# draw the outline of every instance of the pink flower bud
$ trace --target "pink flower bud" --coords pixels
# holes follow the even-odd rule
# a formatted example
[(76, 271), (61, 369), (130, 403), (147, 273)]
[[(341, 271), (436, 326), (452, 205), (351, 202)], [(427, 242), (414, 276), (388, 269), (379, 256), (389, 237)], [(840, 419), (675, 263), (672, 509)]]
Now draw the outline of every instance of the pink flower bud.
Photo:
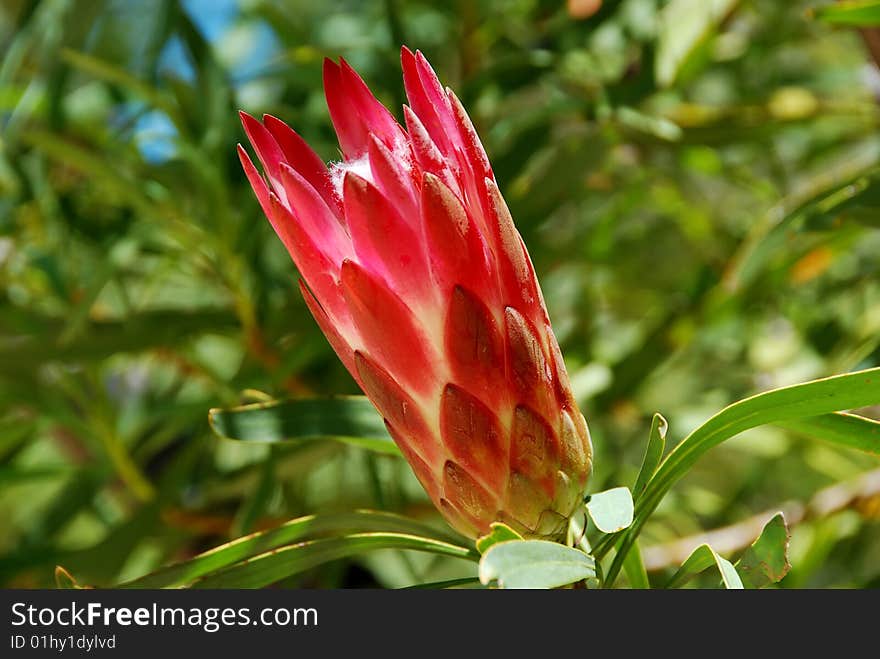
[(403, 48), (401, 55), (408, 105), (403, 128), (346, 62), (324, 61), (326, 99), (345, 159), (328, 167), (286, 123), (267, 115), (262, 123), (242, 112), (243, 125), (263, 167), (264, 180), (240, 145), (239, 152), (244, 169), (265, 213), (304, 278), (299, 284), (308, 306), (338, 356), (384, 418), (389, 431), (437, 508), (456, 529), (472, 537), (487, 531), (492, 521), (504, 521), (528, 536), (559, 537), (579, 503), (591, 470), (592, 452), (588, 428), (575, 402), (532, 264), (498, 188), (482, 144), (457, 97), (441, 85), (423, 54)]

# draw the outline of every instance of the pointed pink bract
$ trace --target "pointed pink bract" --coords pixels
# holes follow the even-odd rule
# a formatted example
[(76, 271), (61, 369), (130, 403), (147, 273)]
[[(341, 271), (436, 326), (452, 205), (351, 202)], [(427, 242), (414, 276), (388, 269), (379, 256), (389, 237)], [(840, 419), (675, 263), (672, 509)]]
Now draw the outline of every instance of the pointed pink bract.
[(264, 124), (274, 138), (285, 158), (288, 165), (302, 176), (320, 195), (324, 201), (333, 211), (336, 216), (341, 217), (341, 206), (333, 188), (332, 182), (326, 165), (298, 134), (280, 120), (270, 115), (264, 115)]
[[(369, 270), (382, 274), (391, 287), (403, 294), (425, 295), (429, 285), (428, 271), (420, 234), (415, 227), (404, 219), (397, 207), (371, 183), (350, 171), (344, 177), (343, 196), (347, 221), (358, 260)], [(400, 249), (400, 245), (407, 245), (407, 249)]]

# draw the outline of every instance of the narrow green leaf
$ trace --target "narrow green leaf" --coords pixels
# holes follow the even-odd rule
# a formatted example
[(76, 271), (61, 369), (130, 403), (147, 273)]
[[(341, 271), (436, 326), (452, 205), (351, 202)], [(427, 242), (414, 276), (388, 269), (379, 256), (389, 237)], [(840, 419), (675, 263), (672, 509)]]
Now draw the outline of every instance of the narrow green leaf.
[(595, 577), (595, 564), (592, 558), (580, 551), (557, 543), (539, 540), (501, 542), (493, 545), (481, 559), (479, 569), (479, 579), (485, 585), (496, 579), (500, 587), (514, 589), (543, 589), (560, 587), (586, 579)]
[(839, 445), (875, 454), (880, 456), (880, 421), (849, 413), (836, 412), (817, 416), (786, 420), (774, 424), (809, 437), (826, 441)]
[(852, 0), (816, 8), (815, 13), (818, 18), (832, 24), (864, 27), (880, 25), (880, 0)]
[(631, 588), (636, 589), (650, 589), (650, 584), (638, 542), (636, 542), (628, 553), (623, 566), (624, 571), (629, 581)]
[(475, 554), (469, 549), (434, 539), (399, 533), (360, 533), (343, 536), (309, 541), (276, 549), (207, 575), (194, 582), (191, 587), (200, 589), (233, 588), (260, 588), (325, 563), (367, 552), (382, 549), (405, 549), (426, 552), (453, 557), (473, 560)]
[(381, 512), (364, 510), (347, 513), (306, 516), (292, 520), (276, 528), (251, 534), (219, 546), (186, 561), (170, 565), (144, 576), (117, 586), (121, 588), (157, 588), (180, 587), (210, 573), (263, 553), (305, 538), (329, 533), (378, 531), (403, 533), (439, 540), (457, 541), (454, 536), (402, 516)]
[(384, 454), (400, 456), (400, 452), (388, 434), (381, 417), (365, 396), (347, 396), (328, 398), (298, 399), (252, 404), (226, 409), (213, 409), (209, 411), (209, 421), (214, 433), (223, 438), (246, 441), (273, 442), (297, 440), (331, 439)]
[(476, 540), (476, 548), (480, 554), (485, 554), (490, 547), (501, 542), (515, 540), (523, 540), (522, 536), (505, 524), (500, 522), (494, 522), (490, 524), (490, 533), (481, 537)]
[[(742, 400), (727, 407), (690, 433), (663, 461), (636, 506), (634, 522), (622, 537), (614, 561), (608, 571), (606, 581), (611, 583), (619, 572), (626, 555), (645, 522), (669, 490), (709, 449), (746, 430), (765, 424), (773, 424), (868, 406), (880, 403), (880, 368), (873, 368), (768, 391)], [(821, 438), (840, 446), (853, 447), (852, 441), (843, 441), (832, 432)]]
[(744, 589), (743, 583), (734, 566), (728, 560), (716, 554), (715, 555), (717, 565), (722, 578), (722, 582), (726, 589)]
[(636, 501), (640, 497), (647, 483), (654, 474), (662, 458), (665, 447), (668, 422), (661, 414), (655, 413), (653, 418), (648, 442), (642, 464), (632, 491)]
[(719, 555), (706, 543), (696, 548), (666, 585), (666, 589), (679, 588), (697, 575), (714, 565), (718, 570), (726, 589), (744, 589), (743, 584), (733, 565), (727, 560)]
[(634, 506), (632, 495), (627, 487), (619, 487), (591, 495), (585, 505), (588, 512), (596, 527), (602, 532), (608, 534), (618, 532), (626, 528), (632, 523)]
[(780, 512), (771, 519), (765, 526), (761, 534), (737, 562), (735, 566), (746, 588), (758, 589), (778, 582), (787, 574), (791, 567), (788, 556), (790, 533), (785, 522), (784, 515)]

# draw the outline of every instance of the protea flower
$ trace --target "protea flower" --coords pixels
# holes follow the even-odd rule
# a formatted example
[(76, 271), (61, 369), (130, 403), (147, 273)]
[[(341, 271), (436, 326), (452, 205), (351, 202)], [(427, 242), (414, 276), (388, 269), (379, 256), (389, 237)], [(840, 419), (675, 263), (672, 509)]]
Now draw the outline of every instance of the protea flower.
[(455, 528), (472, 537), (487, 531), (492, 521), (504, 521), (528, 536), (559, 537), (580, 500), (591, 469), (592, 450), (586, 422), (576, 405), (531, 261), (498, 188), (488, 159), (468, 115), (452, 91), (442, 87), (426, 58), (403, 47), (401, 57), (408, 106), (404, 106), (404, 129), (345, 61), (324, 63), (324, 89), (344, 160), (327, 165), (283, 121), (267, 115), (262, 123), (242, 112), (243, 126), (262, 164), (267, 183), (239, 144), (242, 165), (265, 213), (301, 273), (300, 289), (312, 314), (342, 362), (384, 418), (387, 428), (435, 505)]

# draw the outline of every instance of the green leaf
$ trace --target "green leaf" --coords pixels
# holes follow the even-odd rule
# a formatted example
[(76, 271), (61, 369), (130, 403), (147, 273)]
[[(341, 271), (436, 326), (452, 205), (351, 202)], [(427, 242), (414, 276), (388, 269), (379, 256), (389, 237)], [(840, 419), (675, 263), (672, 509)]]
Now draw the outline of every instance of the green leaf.
[(623, 566), (624, 571), (628, 578), (631, 588), (636, 589), (650, 589), (650, 584), (638, 542), (636, 542), (628, 553)]
[(634, 497), (637, 501), (648, 482), (654, 474), (662, 458), (665, 446), (668, 423), (661, 414), (656, 413), (653, 418), (648, 442), (642, 464), (632, 491)]
[(631, 492), (625, 487), (619, 487), (591, 495), (585, 504), (587, 510), (596, 527), (602, 532), (608, 534), (618, 532), (626, 528), (632, 523), (634, 506)]
[[(622, 537), (617, 554), (605, 578), (611, 584), (619, 572), (626, 554), (645, 522), (669, 490), (709, 449), (746, 430), (765, 424), (772, 424), (821, 415), (837, 411), (868, 406), (880, 403), (880, 367), (836, 376), (764, 392), (737, 402), (727, 407), (690, 433), (663, 461), (636, 506), (634, 522)], [(852, 441), (842, 439), (833, 433), (829, 433), (821, 438), (840, 446), (853, 447)]]
[(556, 588), (586, 579), (595, 577), (595, 564), (592, 558), (580, 551), (552, 542), (540, 540), (503, 542), (493, 545), (481, 559), (479, 569), (479, 579), (485, 585), (496, 579), (500, 587), (518, 589), (526, 588), (535, 589)]
[(223, 438), (246, 441), (275, 442), (297, 440), (331, 439), (384, 454), (400, 456), (400, 452), (388, 434), (381, 417), (365, 396), (347, 396), (328, 398), (298, 399), (252, 404), (226, 409), (213, 409), (209, 411), (209, 421), (214, 433)]
[(399, 533), (360, 533), (343, 536), (309, 541), (276, 549), (208, 575), (194, 582), (190, 587), (202, 589), (231, 588), (260, 588), (328, 562), (379, 549), (406, 549), (471, 560), (475, 557), (472, 550), (445, 542), (428, 538)]
[(719, 555), (706, 543), (696, 548), (666, 585), (666, 589), (679, 588), (700, 573), (714, 565), (718, 570), (726, 589), (744, 589), (743, 584), (733, 565), (727, 560)]
[(490, 524), (490, 533), (481, 537), (476, 540), (476, 547), (480, 554), (485, 554), (490, 547), (501, 542), (515, 540), (523, 540), (522, 536), (505, 524), (500, 522), (494, 522)]
[(774, 424), (781, 427), (806, 436), (874, 454), (880, 455), (880, 421), (849, 413), (836, 412), (817, 416), (787, 420)]
[(458, 542), (453, 536), (402, 516), (376, 511), (355, 511), (350, 513), (311, 515), (292, 520), (276, 528), (251, 534), (214, 548), (191, 559), (162, 568), (152, 573), (117, 586), (121, 588), (157, 588), (180, 587), (208, 574), (263, 553), (305, 538), (329, 533), (367, 531), (395, 532), (444, 541)]
[(705, 42), (737, 4), (739, 0), (672, 0), (661, 10), (655, 69), (655, 76), (659, 86), (669, 86), (673, 84), (701, 44)]
[(780, 512), (771, 519), (765, 526), (761, 534), (745, 552), (737, 562), (735, 566), (746, 588), (761, 588), (780, 581), (787, 574), (791, 567), (788, 556), (790, 533), (785, 522), (784, 515)]
[(880, 25), (880, 0), (854, 0), (816, 8), (815, 13), (817, 17), (829, 23), (843, 25), (863, 27)]

